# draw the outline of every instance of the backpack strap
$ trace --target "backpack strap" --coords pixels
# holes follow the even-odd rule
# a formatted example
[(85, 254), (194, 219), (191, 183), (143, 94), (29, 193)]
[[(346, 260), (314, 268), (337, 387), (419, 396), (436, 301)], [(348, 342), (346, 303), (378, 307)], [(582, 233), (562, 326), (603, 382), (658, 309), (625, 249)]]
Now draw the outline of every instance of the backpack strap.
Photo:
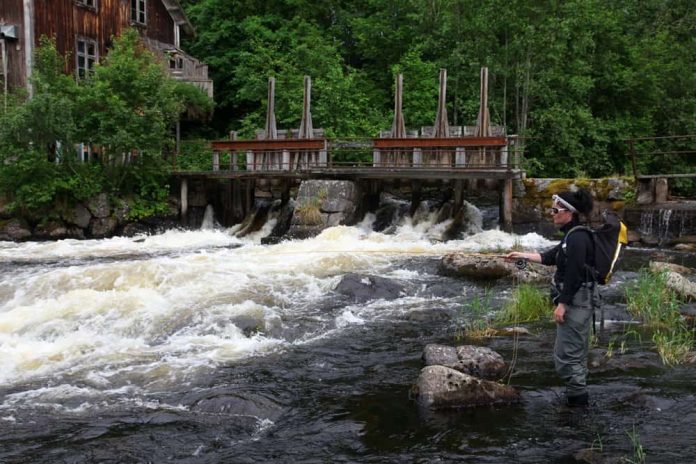
[[(591, 291), (594, 293), (598, 289), (595, 287), (599, 284), (597, 272), (595, 267), (585, 263), (586, 277), (587, 281), (593, 283), (593, 287)], [(595, 257), (596, 251), (596, 245), (594, 241), (594, 233), (592, 229), (583, 225), (579, 225), (570, 229), (564, 238), (565, 241), (572, 232), (579, 230), (583, 230), (589, 233), (593, 249), (592, 252), (592, 256)], [(592, 306), (592, 322), (593, 334), (596, 334), (596, 313), (595, 300), (594, 295), (591, 296)], [(603, 333), (604, 327), (604, 305), (600, 305), (600, 332)]]
[[(571, 234), (576, 231), (585, 231), (589, 234), (590, 238), (590, 242), (592, 245), (592, 249), (591, 256), (593, 257), (593, 261), (595, 260), (596, 248), (594, 241), (593, 235), (593, 231), (590, 227), (583, 225), (577, 225), (572, 228), (568, 231), (563, 239), (564, 243)], [(586, 262), (585, 264), (586, 276), (586, 282), (594, 282), (596, 286), (598, 282), (597, 273), (595, 269), (596, 262), (591, 265)]]

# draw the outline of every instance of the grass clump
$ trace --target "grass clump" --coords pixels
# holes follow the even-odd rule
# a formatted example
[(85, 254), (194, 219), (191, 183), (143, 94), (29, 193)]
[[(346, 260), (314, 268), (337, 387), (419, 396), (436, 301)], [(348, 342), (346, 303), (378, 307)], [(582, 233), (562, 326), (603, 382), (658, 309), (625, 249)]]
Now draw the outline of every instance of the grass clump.
[(305, 200), (295, 208), (295, 213), (299, 218), (301, 223), (305, 225), (322, 225), (322, 217), (321, 206), (324, 200), (327, 198), (328, 192), (326, 188), (321, 188), (317, 193), (317, 195)]
[(296, 206), (294, 214), (296, 214), (300, 220), (301, 223), (307, 225), (320, 225), (322, 222), (322, 214), (320, 208), (321, 202), (316, 199), (312, 199), (299, 204), (301, 205)]
[(496, 318), (496, 322), (501, 323), (515, 323), (535, 321), (550, 318), (551, 301), (549, 297), (535, 286), (527, 283), (523, 283), (514, 288), (511, 300), (508, 301)]
[(676, 293), (667, 287), (666, 272), (652, 272), (646, 269), (642, 269), (635, 284), (626, 289), (625, 294), (628, 312), (635, 316), (641, 318), (646, 326), (655, 327), (670, 327), (680, 320), (679, 303)]
[(473, 338), (485, 338), (492, 337), (497, 331), (492, 327), (490, 314), (493, 308), (491, 302), (492, 297), (489, 289), (486, 289), (482, 295), (478, 295), (464, 305), (459, 312), (457, 327), (455, 333), (455, 338), (459, 341), (466, 337)]
[(634, 285), (626, 289), (625, 293), (628, 311), (633, 315), (642, 319), (645, 325), (654, 330), (652, 340), (664, 364), (669, 365), (680, 364), (686, 360), (693, 348), (695, 339), (694, 330), (687, 327), (679, 311), (679, 301), (676, 293), (667, 286), (667, 277), (665, 271), (653, 272), (643, 269)]

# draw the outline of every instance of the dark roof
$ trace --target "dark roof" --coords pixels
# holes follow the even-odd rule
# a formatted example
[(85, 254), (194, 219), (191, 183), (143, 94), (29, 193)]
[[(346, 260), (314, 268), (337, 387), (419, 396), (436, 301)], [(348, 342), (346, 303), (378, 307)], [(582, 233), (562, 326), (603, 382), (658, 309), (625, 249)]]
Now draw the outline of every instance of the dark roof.
[(179, 25), (182, 30), (189, 35), (194, 35), (195, 31), (192, 25), (186, 16), (186, 15), (178, 0), (161, 0), (169, 13), (172, 17), (175, 23)]

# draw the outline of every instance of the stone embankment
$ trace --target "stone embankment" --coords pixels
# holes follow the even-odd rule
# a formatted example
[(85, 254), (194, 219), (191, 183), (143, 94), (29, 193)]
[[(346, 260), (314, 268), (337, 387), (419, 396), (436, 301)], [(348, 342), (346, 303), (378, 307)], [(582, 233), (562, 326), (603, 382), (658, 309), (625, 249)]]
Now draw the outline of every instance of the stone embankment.
[(178, 226), (178, 206), (172, 201), (170, 207), (170, 213), (169, 217), (136, 222), (129, 219), (130, 204), (126, 201), (120, 201), (118, 205), (114, 204), (106, 194), (99, 194), (87, 202), (77, 204), (71, 207), (56, 208), (49, 217), (37, 218), (21, 218), (11, 217), (4, 219), (0, 218), (0, 240), (16, 241), (27, 240), (53, 240), (69, 238), (77, 239), (110, 237), (117, 234), (129, 236), (142, 232), (152, 232), (156, 230), (164, 230)]

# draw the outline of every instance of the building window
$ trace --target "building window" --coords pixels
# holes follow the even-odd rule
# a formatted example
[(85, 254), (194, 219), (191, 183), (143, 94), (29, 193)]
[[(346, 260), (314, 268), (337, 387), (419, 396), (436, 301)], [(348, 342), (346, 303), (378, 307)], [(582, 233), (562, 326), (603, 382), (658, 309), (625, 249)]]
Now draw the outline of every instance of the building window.
[(146, 24), (146, 0), (131, 0), (131, 20), (136, 23), (142, 24)]
[(84, 79), (90, 75), (98, 58), (98, 49), (96, 41), (90, 39), (78, 37), (76, 45), (76, 70), (78, 79)]
[(98, 0), (76, 0), (77, 4), (80, 5), (96, 10), (98, 5), (97, 4)]
[(179, 71), (183, 70), (183, 59), (179, 57), (174, 56), (169, 58), (169, 67), (171, 71)]

